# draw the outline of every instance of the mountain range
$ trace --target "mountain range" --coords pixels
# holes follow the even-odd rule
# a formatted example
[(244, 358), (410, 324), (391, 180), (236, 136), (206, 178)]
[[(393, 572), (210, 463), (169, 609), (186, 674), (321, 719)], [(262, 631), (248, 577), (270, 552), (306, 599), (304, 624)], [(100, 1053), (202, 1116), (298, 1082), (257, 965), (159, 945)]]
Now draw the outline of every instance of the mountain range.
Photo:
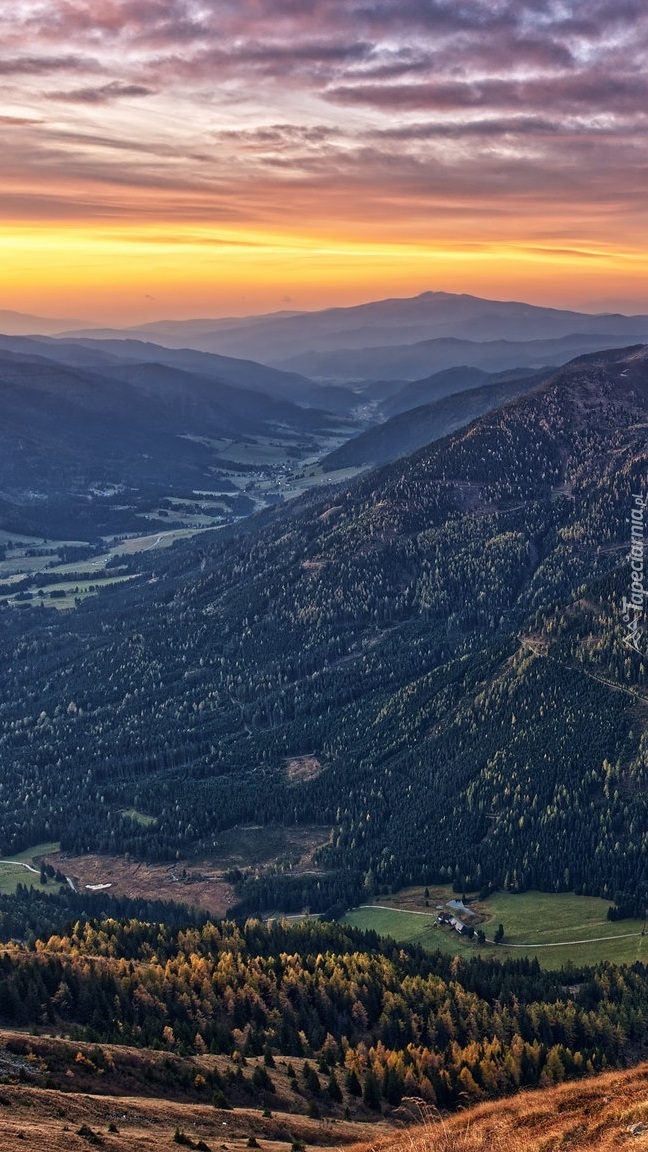
[[(218, 376), (210, 362), (204, 375), (191, 361), (192, 370), (148, 359), (118, 356), (99, 348), (0, 337), (0, 529), (64, 539), (93, 539), (113, 532), (142, 532), (149, 514), (154, 528), (160, 501), (190, 495), (196, 490), (217, 493), (225, 515), (246, 514), (256, 505), (232, 484), (231, 469), (252, 478), (257, 442), (283, 445), (283, 458), (318, 453), (320, 441), (341, 430), (356, 431), (356, 424), (341, 424), (337, 416), (296, 404), (276, 394), (302, 384), (273, 369), (217, 358)], [(239, 461), (220, 454), (229, 442), (240, 443)]]
[[(619, 342), (617, 333), (604, 332), (599, 334), (574, 334), (553, 338), (535, 340), (503, 339), (477, 342), (473, 340), (450, 337), (439, 337), (410, 344), (392, 345), (379, 344), (358, 349), (341, 348), (328, 352), (310, 352), (290, 357), (280, 364), (288, 371), (306, 372), (313, 377), (339, 383), (346, 381), (371, 380), (385, 375), (396, 376), (409, 381), (430, 373), (437, 373), (460, 365), (494, 373), (522, 367), (532, 370), (563, 363), (582, 354), (603, 350)], [(648, 338), (648, 322), (634, 338), (643, 341)]]
[[(375, 378), (324, 386), (305, 375), (253, 361), (190, 348), (170, 348), (144, 340), (80, 335), (68, 337), (0, 335), (0, 412), (3, 453), (0, 468), (0, 528), (49, 536), (95, 538), (113, 531), (136, 532), (144, 517), (160, 523), (160, 502), (211, 488), (215, 475), (227, 488), (232, 463), (277, 482), (303, 460), (321, 458), (322, 475), (341, 469), (361, 469), (390, 461), (442, 436), (531, 387), (551, 371), (533, 372), (520, 365), (498, 373), (461, 362), (412, 380), (393, 375), (399, 369), (406, 375), (414, 365), (433, 366), (440, 346), (455, 350), (445, 359), (459, 359), (468, 349), (467, 341), (442, 339), (411, 345), (382, 350), (373, 365)], [(387, 301), (361, 307), (364, 317), (392, 322), (436, 317), (434, 323), (466, 324), (482, 301), (428, 294), (412, 301)], [(318, 313), (273, 317), (265, 325), (299, 320), (323, 331), (331, 316)], [(220, 492), (223, 514), (251, 512), (260, 501), (240, 496), (230, 499)], [(493, 342), (469, 345), (481, 364), (492, 362)], [(177, 322), (172, 331), (193, 338), (206, 322)], [(353, 309), (333, 310), (340, 333), (347, 332)], [(225, 458), (220, 455), (227, 439), (247, 445)], [(508, 342), (509, 359), (524, 358), (522, 343)], [(578, 348), (587, 336), (562, 339), (558, 361), (575, 339)], [(545, 324), (557, 324), (563, 314), (541, 309)], [(253, 318), (238, 321), (236, 331), (247, 332), (258, 322)], [(324, 353), (348, 364), (348, 352)], [(124, 484), (129, 491), (128, 500), (114, 498)], [(273, 465), (271, 443), (281, 447)], [(258, 451), (250, 446), (260, 438), (265, 446)]]
[[(648, 346), (638, 344), (582, 354), (561, 367), (493, 373), (464, 363), (408, 381), (390, 375), (333, 389), (252, 361), (139, 341), (0, 337), (0, 854), (6, 883), (18, 871), (16, 895), (0, 895), (0, 1102), (7, 1145), (80, 1142), (127, 1148), (137, 1139), (204, 1149), (267, 1139), (303, 1152), (304, 1141), (350, 1142), (355, 1128), (369, 1146), (398, 1146), (391, 1124), (416, 1121), (413, 1100), (459, 1117), (405, 1134), (403, 1147), (542, 1147), (548, 1139), (602, 1149), (644, 1136), (641, 1070), (601, 1081), (602, 1089), (560, 1084), (646, 1057), (642, 917), (648, 904), (648, 669), (641, 566), (648, 452)], [(568, 971), (538, 952), (552, 943), (517, 943), (514, 904), (549, 919), (564, 899), (577, 917), (597, 917), (634, 963), (585, 967), (578, 945), (599, 948), (599, 929), (552, 946), (575, 949)], [(382, 939), (351, 924), (364, 916), (406, 918), (424, 947)], [(229, 923), (181, 902), (191, 898), (230, 911)], [(30, 520), (43, 539), (9, 538), (13, 524)], [(201, 530), (157, 532), (183, 515)], [(593, 1119), (601, 1089), (624, 1100), (605, 1104)], [(277, 489), (258, 512), (257, 486)], [(487, 1101), (515, 1093), (506, 1109)]]
[(411, 379), (459, 365), (473, 365), (488, 371), (545, 366), (565, 361), (579, 354), (648, 339), (648, 316), (626, 316), (616, 313), (593, 314), (532, 305), (515, 301), (499, 301), (430, 290), (412, 298), (395, 298), (310, 312), (280, 312), (259, 316), (158, 321), (125, 328), (99, 328), (6, 312), (0, 313), (0, 330), (21, 335), (38, 333), (82, 339), (132, 341), (178, 349), (190, 349), (277, 367), (324, 380), (347, 383), (385, 377), (387, 373), (397, 379)]
[[(0, 671), (7, 690), (0, 731), (5, 776), (1, 804), (4, 852), (56, 835), (68, 850), (131, 851), (152, 859), (174, 859), (177, 853), (213, 850), (221, 831), (241, 823), (317, 825), (330, 835), (310, 875), (263, 869), (236, 877), (240, 910), (323, 908), (427, 878), (463, 887), (562, 888), (647, 900), (648, 881), (641, 829), (646, 826), (645, 747), (636, 715), (645, 700), (646, 658), (626, 648), (622, 605), (629, 586), (627, 523), (633, 499), (645, 481), (647, 459), (648, 353), (640, 347), (579, 358), (527, 393), (414, 454), (327, 493), (314, 492), (230, 530), (162, 553), (126, 558), (132, 579), (61, 617), (2, 611)], [(122, 816), (132, 805), (154, 818), (146, 828)], [(25, 642), (33, 645), (28, 663), (20, 657)], [(308, 774), (294, 770), (307, 758)]]
[(0, 331), (15, 335), (46, 334), (54, 334), (72, 327), (82, 327), (83, 321), (77, 320), (38, 316), (7, 309), (0, 309)]
[(158, 364), (214, 379), (219, 383), (267, 394), (276, 398), (308, 405), (319, 398), (319, 387), (297, 373), (288, 373), (248, 360), (197, 352), (191, 349), (174, 350), (150, 343), (132, 339), (87, 339), (83, 337), (73, 340), (66, 340), (42, 337), (21, 337), (0, 335), (0, 349), (24, 355), (32, 355), (76, 368), (109, 371), (118, 369), (124, 365)]
[[(244, 347), (270, 342), (273, 356), (283, 358), (305, 351), (331, 351), (341, 347), (361, 348), (373, 343), (375, 335), (381, 335), (383, 344), (401, 344), (442, 337), (478, 340), (512, 339), (531, 340), (554, 339), (576, 333), (591, 334), (607, 331), (626, 336), (635, 336), (645, 329), (647, 317), (615, 314), (590, 314), (531, 305), (514, 301), (497, 301), (466, 295), (429, 291), (414, 297), (386, 299), (348, 307), (330, 308), (314, 312), (282, 312), (268, 315), (214, 320), (163, 321), (139, 325), (129, 329), (87, 329), (73, 334), (89, 336), (136, 334), (146, 335), (162, 344), (199, 346), (195, 341), (202, 341), (205, 351), (221, 351), (225, 354), (242, 355)], [(206, 347), (213, 336), (214, 347)]]

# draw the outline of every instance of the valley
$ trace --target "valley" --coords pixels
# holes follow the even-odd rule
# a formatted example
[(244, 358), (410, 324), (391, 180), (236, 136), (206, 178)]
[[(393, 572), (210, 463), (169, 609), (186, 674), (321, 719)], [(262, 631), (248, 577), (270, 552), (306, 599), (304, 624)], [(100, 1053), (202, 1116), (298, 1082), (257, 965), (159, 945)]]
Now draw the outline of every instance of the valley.
[[(65, 547), (66, 540), (82, 541), (104, 555), (119, 541), (150, 534), (183, 533), (229, 525), (327, 478), (311, 476), (318, 460), (367, 424), (349, 412), (338, 414), (301, 406), (281, 394), (295, 389), (292, 376), (245, 362), (211, 357), (203, 375), (182, 357), (179, 365), (123, 359), (100, 350), (0, 336), (0, 527), (9, 541), (28, 537), (44, 547)], [(4, 575), (17, 577), (44, 565), (18, 564), (21, 549), (15, 548), (1, 558)], [(271, 391), (254, 392), (254, 383)]]
[[(615, 920), (608, 919), (609, 900), (571, 893), (511, 892), (495, 891), (485, 896), (472, 893), (467, 898), (469, 911), (455, 913), (452, 902), (460, 899), (449, 885), (408, 888), (350, 909), (341, 918), (342, 924), (401, 942), (416, 944), (433, 953), (439, 950), (449, 956), (535, 959), (544, 969), (559, 970), (564, 966), (648, 962), (648, 946), (644, 919), (626, 914)], [(15, 893), (18, 885), (45, 893), (57, 893), (56, 872), (76, 892), (105, 891), (108, 896), (139, 900), (159, 900), (200, 909), (214, 917), (223, 918), (236, 903), (236, 884), (247, 871), (271, 876), (279, 871), (297, 877), (323, 874), (316, 864), (317, 854), (330, 840), (330, 834), (317, 826), (292, 828), (260, 826), (230, 828), (220, 836), (218, 850), (207, 859), (188, 857), (171, 864), (148, 864), (136, 859), (89, 852), (76, 856), (60, 851), (59, 843), (39, 845), (0, 863), (0, 893)], [(456, 915), (474, 935), (460, 935), (450, 924), (439, 924), (439, 915)], [(156, 823), (153, 817), (133, 810), (125, 810), (122, 815), (147, 829)], [(284, 917), (282, 908), (268, 909), (263, 917), (270, 921)], [(496, 944), (492, 940), (500, 923), (505, 928), (502, 940)], [(307, 910), (292, 914), (292, 919), (307, 918)], [(48, 866), (44, 882), (40, 864)]]
[[(113, 1146), (212, 1146), (226, 1123), (228, 1147), (374, 1144), (430, 1107), (444, 1115), (517, 1091), (583, 1078), (648, 1056), (641, 1013), (648, 983), (644, 930), (648, 880), (644, 863), (646, 662), (639, 651), (629, 660), (621, 631), (628, 507), (646, 476), (646, 349), (605, 350), (532, 375), (452, 369), (415, 380), (353, 387), (334, 412), (202, 377), (207, 363), (133, 361), (87, 343), (59, 346), (59, 361), (24, 363), (12, 347), (5, 399), (20, 385), (33, 404), (29, 430), (12, 403), (5, 442), (0, 567), (0, 758), (0, 1077), (12, 1091), (10, 1137)], [(265, 381), (267, 388), (308, 388), (302, 377)], [(34, 449), (25, 470), (19, 459), (28, 430)], [(71, 406), (58, 426), (51, 421), (62, 395)], [(98, 434), (106, 420), (114, 433), (107, 454)]]
[[(334, 827), (333, 839), (317, 852), (314, 875), (243, 869), (236, 886), (240, 914), (345, 909), (384, 889), (452, 880), (463, 888), (548, 888), (643, 902), (646, 880), (635, 864), (638, 845), (619, 853), (617, 826), (625, 808), (638, 828), (643, 820), (641, 715), (646, 673), (642, 660), (627, 662), (610, 605), (622, 599), (624, 520), (631, 495), (645, 475), (645, 355), (622, 351), (575, 362), (529, 392), (461, 430), (375, 472), (322, 493), (317, 486), (278, 507), (163, 549), (159, 533), (116, 550), (103, 572), (121, 582), (63, 614), (2, 612), (3, 672), (9, 691), (0, 716), (0, 744), (7, 765), (3, 797), (4, 857), (54, 833), (66, 853), (131, 854), (149, 864), (213, 855), (219, 836), (232, 827), (257, 824)], [(287, 774), (284, 766), (308, 756), (319, 762), (318, 772)], [(123, 818), (131, 807), (155, 818), (149, 828)], [(38, 801), (25, 808), (15, 800), (26, 790)], [(52, 574), (71, 585), (70, 572)]]
[[(248, 441), (198, 442), (215, 453), (215, 464), (209, 469), (213, 490), (162, 489), (142, 503), (141, 494), (122, 485), (108, 485), (101, 491), (91, 486), (84, 500), (101, 505), (100, 526), (105, 529), (113, 516), (131, 532), (96, 537), (90, 513), (86, 521), (86, 540), (53, 539), (0, 529), (0, 604), (15, 607), (48, 607), (60, 610), (71, 608), (88, 596), (134, 577), (132, 573), (122, 574), (120, 559), (151, 550), (171, 547), (174, 543), (229, 526), (250, 515), (316, 489), (353, 478), (361, 469), (352, 467), (332, 471), (319, 465), (340, 443), (340, 435), (320, 439), (317, 453), (313, 456), (313, 444), (299, 448), (291, 441), (264, 438)], [(29, 509), (34, 496), (23, 505), (25, 521), (15, 503), (6, 522), (22, 526), (33, 522), (33, 513)], [(142, 531), (146, 523), (155, 525), (154, 531)], [(76, 503), (83, 495), (77, 491), (73, 497)], [(72, 553), (80, 558), (74, 562), (68, 559)]]
[(648, 1148), (648, 387), (647, 7), (639, 3), (335, 0), (323, 4), (176, 0), (27, 0), (0, 13), (0, 1152), (629, 1152)]

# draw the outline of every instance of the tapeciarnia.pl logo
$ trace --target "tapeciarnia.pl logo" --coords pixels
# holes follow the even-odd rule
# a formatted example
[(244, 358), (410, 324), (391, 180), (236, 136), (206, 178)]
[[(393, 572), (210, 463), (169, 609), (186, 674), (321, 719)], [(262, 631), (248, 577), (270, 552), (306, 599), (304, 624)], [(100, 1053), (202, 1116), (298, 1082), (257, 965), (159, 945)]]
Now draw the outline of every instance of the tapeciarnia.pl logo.
[(645, 544), (645, 501), (642, 495), (632, 495), (633, 504), (629, 520), (630, 526), (630, 549), (629, 553), (630, 573), (630, 585), (629, 596), (624, 596), (622, 602), (622, 616), (626, 630), (624, 638), (624, 644), (639, 654), (644, 654), (641, 644), (643, 631), (642, 626), (647, 592), (644, 586), (645, 570), (644, 554)]

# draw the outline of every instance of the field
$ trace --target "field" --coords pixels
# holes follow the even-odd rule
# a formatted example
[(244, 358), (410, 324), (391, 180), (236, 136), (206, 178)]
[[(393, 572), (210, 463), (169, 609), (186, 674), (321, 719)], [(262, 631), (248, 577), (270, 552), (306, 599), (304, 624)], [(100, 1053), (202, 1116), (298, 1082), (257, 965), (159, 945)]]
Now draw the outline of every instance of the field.
[[(308, 438), (290, 431), (248, 440), (205, 440), (201, 437), (187, 436), (205, 443), (214, 450), (213, 478), (210, 486), (179, 493), (172, 490), (151, 501), (145, 510), (136, 511), (136, 506), (122, 503), (129, 498), (121, 487), (88, 490), (93, 496), (112, 497), (119, 503), (113, 508), (130, 512), (130, 524), (139, 521), (142, 529), (102, 537), (98, 547), (88, 550), (87, 541), (50, 539), (0, 530), (0, 605), (13, 609), (46, 607), (66, 611), (111, 585), (133, 579), (133, 574), (120, 567), (107, 569), (107, 564), (120, 556), (132, 557), (139, 553), (168, 548), (178, 541), (219, 529), (272, 504), (292, 499), (312, 488), (351, 478), (360, 470), (351, 468), (337, 473), (323, 473), (317, 462), (362, 426), (355, 420), (336, 431)], [(68, 561), (69, 549), (85, 549), (85, 558)]]
[(143, 813), (132, 807), (121, 810), (121, 814), (126, 817), (129, 818), (143, 827), (150, 827), (156, 823), (156, 818), (152, 816)]
[[(38, 541), (37, 556), (29, 556), (23, 548), (11, 550), (5, 560), (0, 562), (0, 582), (3, 586), (0, 596), (12, 608), (29, 606), (38, 608), (43, 606), (63, 610), (73, 609), (78, 601), (97, 594), (102, 589), (133, 579), (133, 575), (114, 568), (107, 569), (107, 563), (117, 557), (169, 547), (177, 540), (189, 538), (207, 529), (203, 526), (197, 528), (181, 528), (135, 536), (106, 545), (106, 551), (89, 559), (65, 563), (57, 562), (60, 551), (67, 547), (74, 546), (74, 542), (54, 542)], [(26, 589), (20, 585), (27, 578), (30, 582)]]
[(209, 861), (195, 862), (190, 865), (181, 861), (177, 865), (145, 864), (122, 857), (89, 853), (77, 857), (55, 853), (48, 857), (49, 863), (71, 877), (76, 889), (105, 890), (112, 896), (124, 896), (134, 899), (173, 901), (192, 906), (202, 907), (214, 917), (223, 917), (228, 907), (234, 902), (234, 888), (224, 880), (220, 871), (216, 872)]
[[(147, 864), (124, 857), (89, 853), (77, 856), (60, 853), (56, 844), (46, 856), (51, 865), (71, 878), (78, 890), (105, 888), (110, 895), (125, 896), (135, 899), (161, 899), (203, 908), (215, 917), (223, 917), (236, 900), (235, 889), (226, 877), (229, 869), (246, 867), (261, 870), (276, 863), (296, 872), (313, 869), (313, 854), (328, 838), (328, 830), (318, 827), (287, 828), (268, 826), (238, 826), (220, 833), (208, 858), (204, 856), (181, 860), (173, 864)], [(122, 813), (142, 825), (153, 820), (151, 816), (131, 808)], [(22, 878), (23, 884), (32, 874), (25, 872)]]
[(89, 596), (94, 595), (102, 589), (133, 579), (133, 575), (113, 576), (98, 575), (85, 580), (63, 581), (51, 586), (46, 590), (38, 590), (29, 602), (34, 607), (45, 606), (59, 610), (66, 610), (72, 608), (80, 601)]
[(483, 901), (471, 901), (470, 906), (477, 914), (472, 922), (491, 940), (499, 924), (503, 925), (505, 933), (503, 943), (480, 945), (461, 936), (450, 927), (436, 925), (437, 908), (456, 895), (448, 888), (430, 888), (429, 909), (425, 908), (423, 889), (417, 888), (377, 901), (380, 906), (356, 908), (347, 914), (344, 922), (361, 928), (374, 930), (402, 942), (420, 943), (424, 948), (465, 956), (479, 953), (512, 957), (535, 957), (544, 968), (559, 968), (566, 964), (594, 964), (601, 961), (628, 963), (640, 960), (648, 963), (648, 935), (642, 936), (643, 922), (638, 920), (611, 922), (606, 919), (609, 903), (602, 899), (565, 893), (528, 892), (519, 894), (498, 891)]
[(33, 887), (43, 891), (51, 890), (51, 881), (46, 885), (41, 884), (39, 863), (40, 859), (58, 851), (60, 846), (57, 842), (38, 845), (21, 853), (0, 861), (0, 895), (14, 895), (18, 884)]

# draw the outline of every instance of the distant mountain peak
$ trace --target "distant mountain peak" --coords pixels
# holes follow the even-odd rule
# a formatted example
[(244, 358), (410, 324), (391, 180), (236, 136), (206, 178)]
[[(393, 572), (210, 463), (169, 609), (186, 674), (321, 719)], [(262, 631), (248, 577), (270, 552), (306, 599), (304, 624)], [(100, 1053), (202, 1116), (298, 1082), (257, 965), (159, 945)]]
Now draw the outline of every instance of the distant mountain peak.
[(381, 299), (350, 306), (333, 306), (317, 311), (285, 311), (266, 315), (214, 320), (161, 321), (126, 329), (100, 329), (77, 334), (86, 338), (150, 339), (169, 348), (183, 348), (254, 361), (330, 384), (389, 379), (411, 380), (423, 378), (441, 370), (467, 364), (491, 373), (513, 368), (536, 369), (565, 362), (576, 355), (648, 338), (648, 316), (598, 315), (516, 301), (489, 299), (470, 294), (429, 289), (414, 296)]
[(87, 323), (79, 319), (43, 317), (8, 309), (0, 309), (0, 332), (9, 335), (30, 335), (35, 334), (52, 335), (72, 326), (79, 328), (87, 327)]

